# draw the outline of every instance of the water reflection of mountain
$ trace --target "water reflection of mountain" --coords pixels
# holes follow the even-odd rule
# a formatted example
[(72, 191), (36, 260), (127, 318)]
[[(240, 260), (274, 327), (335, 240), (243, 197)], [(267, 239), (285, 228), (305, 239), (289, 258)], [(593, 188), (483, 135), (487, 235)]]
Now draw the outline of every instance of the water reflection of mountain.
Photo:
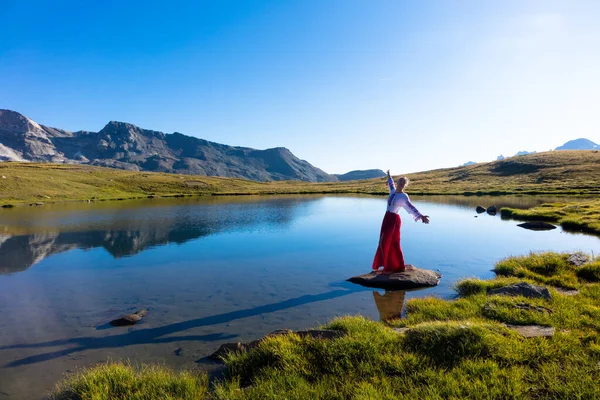
[[(102, 247), (116, 258), (133, 255), (152, 247), (173, 243), (180, 244), (195, 239), (212, 235), (220, 232), (259, 229), (264, 226), (286, 226), (294, 219), (302, 215), (302, 210), (310, 205), (311, 201), (306, 199), (280, 199), (273, 201), (239, 204), (178, 204), (174, 206), (154, 207), (134, 207), (126, 209), (99, 209), (79, 210), (46, 217), (42, 228), (36, 228), (32, 234), (0, 235), (0, 275), (22, 271), (51, 255), (75, 249), (89, 249)], [(20, 220), (24, 223), (16, 228), (17, 231), (25, 226), (31, 230), (36, 221)], [(35, 220), (36, 215), (30, 217)]]

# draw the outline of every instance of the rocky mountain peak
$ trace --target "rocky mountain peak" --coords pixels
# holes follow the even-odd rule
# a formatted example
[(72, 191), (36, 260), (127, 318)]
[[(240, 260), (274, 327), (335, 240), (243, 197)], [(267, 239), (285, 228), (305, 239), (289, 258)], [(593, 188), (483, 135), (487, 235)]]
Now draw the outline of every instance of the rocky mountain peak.
[(33, 131), (42, 132), (43, 128), (39, 124), (23, 115), (17, 112), (10, 110), (0, 109), (0, 130), (6, 131), (15, 134), (25, 134)]

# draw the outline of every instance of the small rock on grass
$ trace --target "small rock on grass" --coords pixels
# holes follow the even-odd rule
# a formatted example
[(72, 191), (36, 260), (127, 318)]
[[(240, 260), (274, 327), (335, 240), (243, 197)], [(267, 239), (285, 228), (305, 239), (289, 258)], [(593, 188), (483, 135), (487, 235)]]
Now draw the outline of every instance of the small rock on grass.
[(549, 337), (553, 336), (555, 332), (555, 328), (546, 326), (536, 325), (517, 325), (505, 324), (508, 328), (517, 332), (521, 334), (522, 336), (530, 338), (531, 337)]
[(488, 291), (488, 295), (501, 295), (518, 296), (522, 296), (530, 298), (543, 298), (549, 301), (552, 297), (548, 289), (545, 287), (534, 285), (524, 282), (520, 282), (518, 283), (494, 289)]
[(577, 266), (581, 266), (589, 262), (589, 258), (586, 254), (582, 253), (574, 253), (569, 256), (568, 261), (571, 265)]

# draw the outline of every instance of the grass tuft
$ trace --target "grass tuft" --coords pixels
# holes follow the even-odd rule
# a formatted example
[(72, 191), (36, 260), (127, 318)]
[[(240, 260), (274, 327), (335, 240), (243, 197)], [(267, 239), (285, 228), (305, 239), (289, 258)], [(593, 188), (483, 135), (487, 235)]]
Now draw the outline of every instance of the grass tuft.
[(139, 370), (128, 364), (122, 363), (108, 363), (74, 374), (58, 384), (50, 398), (54, 400), (97, 400), (128, 399), (143, 400), (166, 399), (195, 400), (204, 398), (208, 391), (208, 380), (206, 375), (196, 375), (188, 371), (178, 372), (162, 367), (144, 365)]

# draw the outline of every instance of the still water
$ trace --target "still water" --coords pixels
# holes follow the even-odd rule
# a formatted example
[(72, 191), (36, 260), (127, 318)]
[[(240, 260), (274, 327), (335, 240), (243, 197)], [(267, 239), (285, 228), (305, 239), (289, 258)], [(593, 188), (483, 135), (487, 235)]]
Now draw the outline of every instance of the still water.
[[(382, 197), (264, 197), (207, 198), (88, 204), (68, 204), (0, 210), (0, 398), (39, 399), (67, 372), (110, 359), (129, 359), (135, 363), (158, 362), (177, 368), (214, 368), (205, 358), (225, 342), (251, 340), (277, 329), (303, 329), (317, 326), (338, 315), (361, 314), (376, 320), (400, 314), (405, 301), (415, 296), (453, 297), (452, 285), (461, 277), (491, 278), (494, 263), (503, 257), (543, 250), (600, 252), (599, 237), (564, 232), (560, 229), (536, 233), (516, 227), (518, 222), (473, 212), (476, 204), (525, 207), (559, 199), (524, 198), (412, 197), (417, 207), (432, 218), (429, 225), (414, 222), (403, 212), (402, 245), (407, 263), (423, 268), (438, 270), (444, 275), (437, 288), (403, 293), (368, 289), (345, 282), (348, 277), (370, 271), (386, 200)], [(140, 308), (150, 311), (142, 322), (132, 327), (108, 327), (107, 321)]]

